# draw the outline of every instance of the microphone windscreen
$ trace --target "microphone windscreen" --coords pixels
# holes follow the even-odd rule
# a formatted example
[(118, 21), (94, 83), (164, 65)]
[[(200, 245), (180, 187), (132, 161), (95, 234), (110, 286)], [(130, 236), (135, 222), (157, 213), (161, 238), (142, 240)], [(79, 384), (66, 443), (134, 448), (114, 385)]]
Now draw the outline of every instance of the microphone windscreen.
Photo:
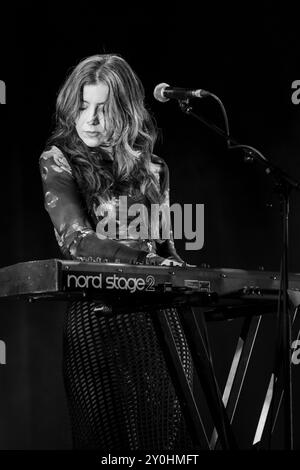
[(169, 98), (166, 98), (163, 93), (166, 88), (170, 86), (169, 85), (165, 83), (160, 83), (155, 87), (154, 92), (153, 94), (155, 99), (161, 102), (165, 102), (169, 100)]

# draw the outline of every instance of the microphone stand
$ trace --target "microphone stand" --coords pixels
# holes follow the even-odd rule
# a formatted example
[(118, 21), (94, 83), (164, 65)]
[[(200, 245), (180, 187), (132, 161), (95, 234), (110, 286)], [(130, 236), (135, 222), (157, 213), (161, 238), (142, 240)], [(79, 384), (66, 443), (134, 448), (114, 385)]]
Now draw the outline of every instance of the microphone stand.
[[(262, 165), (266, 174), (274, 178), (276, 189), (279, 194), (281, 208), (283, 237), (282, 242), (282, 253), (281, 257), (282, 273), (281, 283), (282, 297), (282, 307), (280, 310), (280, 317), (282, 328), (281, 334), (283, 358), (284, 396), (284, 437), (285, 449), (289, 450), (293, 450), (293, 424), (292, 401), (292, 384), (291, 361), (291, 320), (288, 308), (288, 287), (289, 283), (288, 274), (289, 244), (289, 224), (290, 194), (292, 189), (300, 190), (300, 182), (292, 178), (280, 168), (272, 163), (253, 147), (241, 145), (220, 128), (192, 111), (192, 108), (189, 103), (189, 99), (178, 100), (180, 108), (184, 113), (192, 116), (207, 126), (226, 140), (229, 148), (233, 144), (232, 148), (241, 148), (246, 154), (244, 158), (245, 162), (256, 160), (255, 161)], [(280, 301), (280, 291), (279, 289), (279, 303)], [(272, 399), (275, 396), (273, 392)]]

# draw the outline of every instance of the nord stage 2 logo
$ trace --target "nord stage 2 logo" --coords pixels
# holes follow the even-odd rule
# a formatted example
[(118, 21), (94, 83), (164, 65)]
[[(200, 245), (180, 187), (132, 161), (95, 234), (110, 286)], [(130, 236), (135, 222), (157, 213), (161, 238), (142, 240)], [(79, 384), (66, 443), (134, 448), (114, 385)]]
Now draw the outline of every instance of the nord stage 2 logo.
[(97, 290), (110, 291), (114, 290), (119, 291), (126, 291), (130, 293), (141, 291), (154, 292), (155, 290), (155, 278), (151, 275), (147, 275), (145, 277), (127, 277), (123, 275), (114, 274), (112, 275), (106, 275), (102, 273), (94, 274), (78, 274), (64, 273), (64, 286), (67, 291), (82, 290)]

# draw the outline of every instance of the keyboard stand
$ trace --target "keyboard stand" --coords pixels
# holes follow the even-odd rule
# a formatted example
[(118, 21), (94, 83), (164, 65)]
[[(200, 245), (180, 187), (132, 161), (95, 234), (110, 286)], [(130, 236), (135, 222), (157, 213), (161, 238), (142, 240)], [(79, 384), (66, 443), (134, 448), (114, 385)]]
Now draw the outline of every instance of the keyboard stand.
[[(252, 444), (257, 449), (261, 448), (264, 449), (270, 449), (271, 445), (271, 439), (274, 434), (280, 410), (283, 400), (284, 392), (283, 369), (282, 361), (278, 361), (278, 358), (273, 367), (261, 411)], [(300, 316), (299, 307), (293, 308), (290, 301), (289, 304), (289, 310), (292, 317), (292, 334), (295, 339), (299, 341), (300, 337)], [(292, 359), (293, 350), (291, 353), (291, 361)], [(282, 358), (282, 353), (278, 355)], [(273, 403), (271, 405), (271, 399)]]
[[(257, 336), (262, 317), (261, 315), (259, 316), (249, 316), (244, 319), (234, 355), (230, 369), (222, 398), (227, 411), (231, 425), (234, 419), (240, 395), (251, 357)], [(216, 449), (220, 448), (220, 443), (217, 429), (215, 428), (211, 436), (210, 445), (212, 449)]]
[[(198, 323), (205, 327), (202, 310), (196, 317), (192, 307), (188, 306), (182, 306), (178, 311), (191, 354), (195, 373), (197, 373), (212, 417), (220, 438), (221, 445), (224, 450), (237, 449), (237, 445), (229, 421), (220, 393), (214, 372), (208, 345)], [(168, 319), (166, 312), (162, 310), (154, 312), (153, 318), (156, 329), (172, 380), (185, 417), (195, 444), (199, 445), (200, 449), (211, 449), (209, 439), (206, 433), (194, 395), (185, 373), (184, 368), (177, 350), (176, 345)]]
[[(240, 396), (257, 337), (260, 325), (262, 319), (262, 315), (256, 314), (253, 313), (245, 317), (242, 326), (226, 383), (222, 399), (227, 411), (230, 422), (232, 425), (233, 423)], [(281, 405), (284, 391), (283, 387), (282, 366), (282, 361), (277, 361), (271, 374), (264, 400), (259, 417), (255, 433), (252, 442), (252, 448), (268, 448), (270, 445), (270, 438), (274, 432), (276, 423)], [(300, 303), (298, 294), (293, 306), (292, 302), (289, 302), (289, 306), (290, 312), (293, 312), (293, 331), (297, 333), (297, 339), (300, 339), (300, 316), (295, 305)], [(220, 443), (217, 430), (215, 427), (210, 440), (210, 445), (211, 449), (220, 449)], [(271, 313), (270, 307), (266, 307), (266, 311), (264, 312), (257, 308), (257, 313)], [(273, 394), (274, 394), (273, 410), (270, 414), (270, 407)]]

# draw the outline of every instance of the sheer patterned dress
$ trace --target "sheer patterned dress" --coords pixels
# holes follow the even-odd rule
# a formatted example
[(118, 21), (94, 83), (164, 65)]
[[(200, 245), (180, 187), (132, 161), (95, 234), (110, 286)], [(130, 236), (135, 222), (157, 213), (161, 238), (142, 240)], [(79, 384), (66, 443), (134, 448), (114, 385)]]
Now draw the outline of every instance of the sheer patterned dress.
[[(183, 450), (191, 448), (191, 442), (169, 372), (164, 359), (153, 324), (152, 314), (142, 311), (104, 316), (97, 313), (97, 302), (76, 300), (69, 303), (65, 316), (63, 336), (63, 374), (71, 422), (74, 449), (96, 449), (100, 451)], [(152, 251), (162, 256), (180, 259), (176, 252), (172, 238), (165, 240), (133, 239), (127, 226), (122, 226), (120, 214), (120, 194), (114, 196), (106, 203), (93, 208), (92, 217), (87, 210), (69, 161), (57, 146), (44, 150), (39, 160), (44, 194), (45, 207), (52, 221), (56, 238), (64, 259), (96, 261), (105, 258), (130, 263), (137, 259), (141, 251)], [(176, 309), (170, 308), (166, 310), (186, 374), (191, 384), (193, 376), (192, 362)], [(160, 158), (153, 155), (151, 167), (159, 182), (165, 204), (169, 204), (169, 180), (167, 164)], [(98, 237), (96, 229), (104, 217), (113, 217), (119, 232), (102, 240)], [(126, 192), (128, 207), (138, 199)], [(119, 235), (126, 230), (126, 239)], [(143, 194), (137, 201), (143, 202)]]

